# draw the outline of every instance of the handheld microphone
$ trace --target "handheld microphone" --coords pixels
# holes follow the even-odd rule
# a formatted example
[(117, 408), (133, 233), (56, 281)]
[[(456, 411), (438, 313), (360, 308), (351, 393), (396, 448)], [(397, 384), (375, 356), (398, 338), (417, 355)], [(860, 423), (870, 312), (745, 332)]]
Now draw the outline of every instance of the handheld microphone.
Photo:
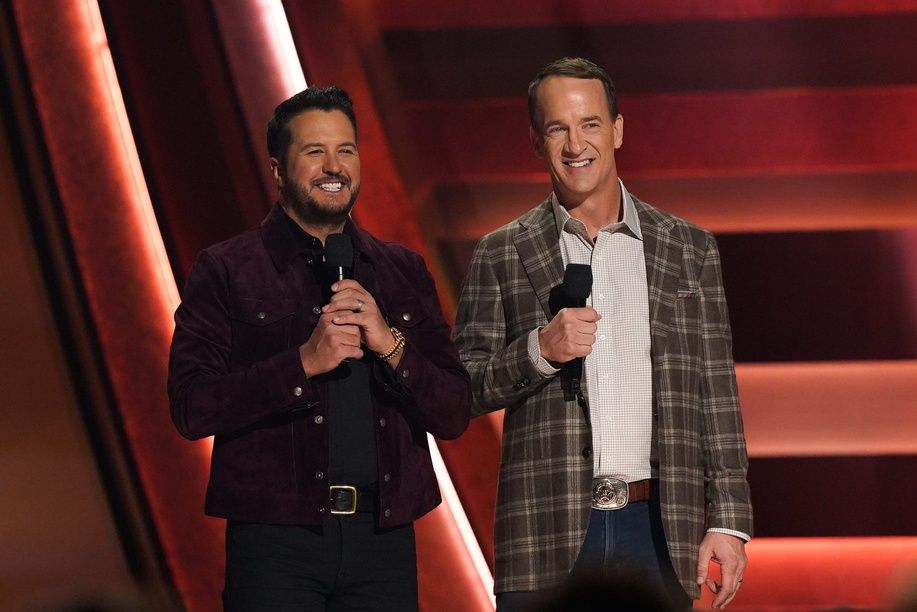
[(343, 234), (329, 234), (325, 241), (325, 266), (332, 280), (331, 284), (337, 281), (352, 278), (352, 272), (354, 257), (353, 245), (350, 236)]
[[(551, 296), (551, 309), (553, 314), (566, 307), (585, 307), (588, 297), (591, 292), (593, 280), (591, 267), (588, 265), (571, 263), (566, 265), (563, 282)], [(562, 383), (565, 400), (570, 401), (581, 397), (581, 383), (584, 359), (580, 357), (567, 362), (562, 369)]]
[(343, 234), (331, 234), (326, 237), (324, 255), (325, 282), (323, 287), (325, 302), (330, 301), (333, 294), (331, 287), (335, 282), (353, 277), (353, 269), (354, 254), (352, 242), (350, 236)]

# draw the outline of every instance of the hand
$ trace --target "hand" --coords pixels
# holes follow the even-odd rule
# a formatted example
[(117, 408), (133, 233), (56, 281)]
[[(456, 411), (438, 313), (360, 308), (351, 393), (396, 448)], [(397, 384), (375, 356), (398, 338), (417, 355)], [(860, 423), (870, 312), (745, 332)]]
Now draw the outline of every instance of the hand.
[(350, 278), (334, 283), (331, 288), (334, 293), (329, 303), (322, 308), (324, 315), (331, 315), (334, 323), (338, 325), (356, 326), (359, 330), (362, 342), (370, 350), (376, 353), (383, 353), (391, 349), (395, 340), (373, 297), (357, 281)]
[(307, 342), (300, 346), (299, 350), (303, 368), (307, 376), (310, 377), (333, 370), (345, 359), (360, 359), (364, 355), (360, 347), (361, 338), (359, 328), (355, 325), (339, 325), (334, 322), (335, 315), (329, 314), (323, 314)]
[(597, 329), (597, 322), (601, 319), (601, 315), (591, 307), (565, 308), (559, 311), (549, 323), (539, 331), (538, 339), (541, 356), (550, 361), (564, 363), (591, 353)]
[[(705, 584), (716, 595), (712, 603), (713, 608), (725, 608), (736, 595), (743, 580), (747, 559), (744, 548), (745, 544), (744, 540), (729, 534), (714, 532), (708, 532), (703, 539), (700, 546), (697, 570), (697, 583), (701, 585)], [(710, 560), (719, 563), (722, 583), (718, 583), (707, 577)]]

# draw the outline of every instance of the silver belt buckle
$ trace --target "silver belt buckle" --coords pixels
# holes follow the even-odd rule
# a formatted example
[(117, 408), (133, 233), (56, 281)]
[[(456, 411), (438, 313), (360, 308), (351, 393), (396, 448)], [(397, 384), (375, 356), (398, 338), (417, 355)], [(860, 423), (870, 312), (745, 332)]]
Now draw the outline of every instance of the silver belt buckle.
[(614, 510), (622, 508), (626, 506), (628, 502), (628, 484), (624, 480), (609, 477), (607, 478), (599, 478), (593, 479), (593, 486), (592, 493), (593, 501), (592, 508), (602, 510)]

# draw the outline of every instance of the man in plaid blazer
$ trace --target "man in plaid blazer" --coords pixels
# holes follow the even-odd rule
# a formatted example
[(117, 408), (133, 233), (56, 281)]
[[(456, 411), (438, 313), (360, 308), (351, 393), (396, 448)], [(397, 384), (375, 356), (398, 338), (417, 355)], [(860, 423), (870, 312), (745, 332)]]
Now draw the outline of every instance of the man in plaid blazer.
[[(739, 590), (746, 562), (744, 547), (752, 532), (752, 515), (746, 478), (747, 457), (731, 352), (731, 338), (717, 248), (712, 234), (630, 196), (617, 174), (613, 153), (623, 143), (623, 118), (617, 111), (614, 87), (604, 70), (587, 60), (564, 58), (546, 66), (529, 86), (531, 134), (536, 154), (546, 162), (554, 193), (528, 213), (482, 238), (475, 250), (461, 296), (454, 333), (460, 355), (472, 378), (476, 415), (506, 407), (495, 528), (496, 593), (499, 610), (520, 610), (571, 576), (635, 574), (667, 596), (674, 608), (687, 608), (705, 583), (715, 594), (714, 607), (726, 606)], [(593, 277), (589, 305), (558, 308), (551, 296), (562, 289), (566, 263), (589, 264)], [(572, 392), (570, 362), (584, 357), (581, 391)], [(721, 579), (708, 578), (709, 561), (720, 563)]]

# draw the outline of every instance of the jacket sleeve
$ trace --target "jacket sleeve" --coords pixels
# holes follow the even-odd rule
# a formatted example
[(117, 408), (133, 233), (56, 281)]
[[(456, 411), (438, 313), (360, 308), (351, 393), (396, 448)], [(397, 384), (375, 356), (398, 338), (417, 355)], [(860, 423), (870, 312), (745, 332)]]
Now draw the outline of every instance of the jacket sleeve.
[(722, 282), (719, 253), (713, 236), (707, 233), (705, 254), (700, 276), (701, 336), (701, 401), (703, 432), (703, 445), (707, 509), (707, 527), (728, 529), (752, 535), (752, 512), (746, 475), (748, 464), (745, 440), (732, 354), (732, 341), (724, 289)]
[(205, 251), (200, 254), (192, 267), (182, 296), (183, 300), (175, 315), (176, 326), (170, 351), (168, 388), (172, 421), (183, 436), (193, 439), (236, 431), (271, 416), (307, 406), (317, 400), (314, 384), (306, 379), (297, 348), (291, 348), (254, 364), (236, 368), (232, 364), (232, 336), (228, 305), (229, 286), (227, 273), (222, 263)]
[(412, 252), (411, 273), (409, 277), (414, 282), (419, 314), (416, 325), (402, 330), (408, 340), (399, 364), (394, 371), (378, 359), (377, 375), (394, 398), (397, 408), (410, 422), (440, 439), (454, 439), (466, 430), (470, 417), (471, 395), (469, 377), (450, 338), (449, 327), (443, 316), (434, 281), (420, 256)]
[(509, 341), (507, 335), (504, 288), (498, 278), (488, 250), (487, 237), (477, 244), (463, 287), (456, 317), (454, 337), (461, 359), (471, 376), (474, 399), (473, 416), (477, 416), (519, 403), (540, 390), (553, 377), (541, 375), (528, 354), (528, 332)]

